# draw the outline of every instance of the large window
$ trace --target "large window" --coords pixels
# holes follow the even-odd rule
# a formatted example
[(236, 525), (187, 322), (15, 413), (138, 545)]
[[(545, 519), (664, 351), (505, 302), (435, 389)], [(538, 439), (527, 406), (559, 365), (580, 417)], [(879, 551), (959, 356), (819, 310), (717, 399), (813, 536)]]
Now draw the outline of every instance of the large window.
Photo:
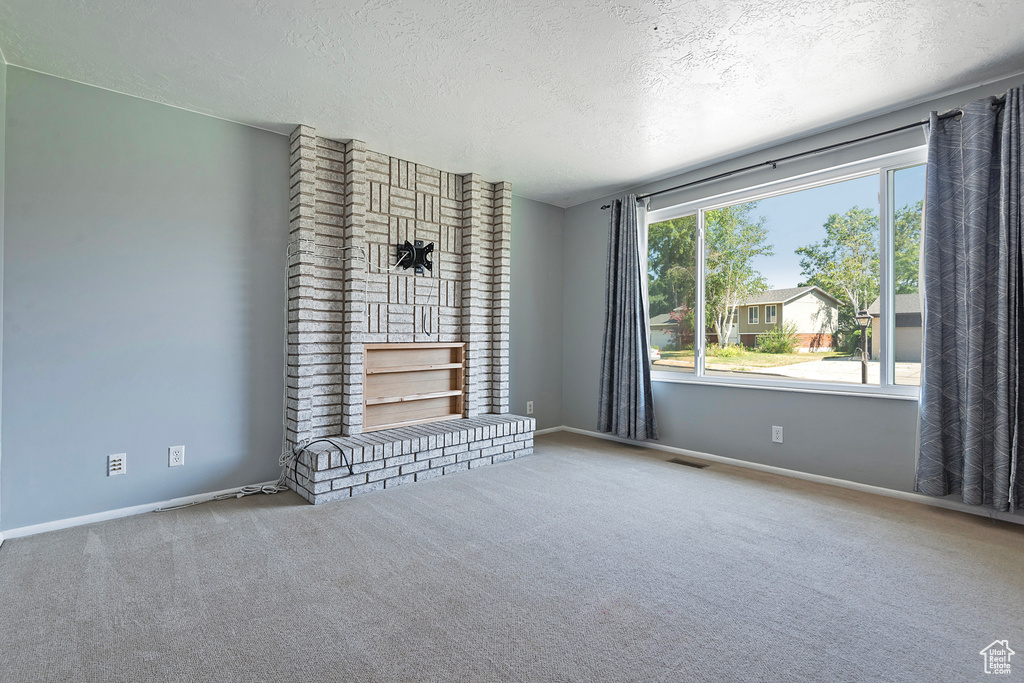
[(662, 351), (654, 366), (656, 380), (688, 376), (697, 381), (724, 382), (911, 395), (920, 382), (921, 312), (918, 279), (925, 174), (923, 150), (914, 150), (783, 181), (648, 212), (648, 282), (652, 344)]

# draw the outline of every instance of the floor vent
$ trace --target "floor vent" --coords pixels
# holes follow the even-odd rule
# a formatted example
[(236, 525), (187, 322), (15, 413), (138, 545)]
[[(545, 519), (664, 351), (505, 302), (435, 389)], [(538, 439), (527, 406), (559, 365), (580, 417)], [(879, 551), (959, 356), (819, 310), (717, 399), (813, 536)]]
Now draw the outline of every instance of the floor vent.
[(666, 461), (675, 464), (682, 465), (693, 468), (700, 469), (710, 466), (706, 463), (702, 463), (685, 460), (678, 458), (673, 458)]

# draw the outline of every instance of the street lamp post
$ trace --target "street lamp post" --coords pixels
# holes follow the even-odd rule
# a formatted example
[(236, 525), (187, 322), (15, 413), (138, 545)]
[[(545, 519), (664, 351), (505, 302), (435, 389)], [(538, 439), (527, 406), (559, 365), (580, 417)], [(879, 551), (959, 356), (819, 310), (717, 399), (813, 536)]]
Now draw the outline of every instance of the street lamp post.
[(868, 362), (867, 329), (871, 322), (872, 318), (871, 314), (866, 310), (862, 310), (854, 317), (860, 328), (861, 332), (862, 376), (862, 384), (868, 384)]

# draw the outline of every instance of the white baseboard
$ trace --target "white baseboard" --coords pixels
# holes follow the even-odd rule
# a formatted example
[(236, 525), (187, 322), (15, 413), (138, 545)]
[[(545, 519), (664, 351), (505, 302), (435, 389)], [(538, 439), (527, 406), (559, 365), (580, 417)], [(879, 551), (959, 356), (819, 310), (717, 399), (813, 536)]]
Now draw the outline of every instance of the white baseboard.
[[(965, 504), (960, 502), (804, 472), (655, 443), (634, 441), (609, 434), (562, 425), (535, 431), (535, 437), (563, 431), (690, 457), (820, 483), (957, 511), (1024, 525), (1024, 515), (1018, 515)], [(0, 532), (0, 548), (6, 539), (15, 538), (150, 512), (160, 508), (206, 502), (218, 496), (236, 491), (242, 487), (234, 487), (228, 489), (139, 505), (12, 529)], [(275, 484), (277, 480), (257, 484), (257, 486)]]
[(563, 431), (690, 457), (810, 481), (923, 504), (1018, 524), (1024, 524), (1024, 515), (1013, 514), (979, 506), (968, 505), (961, 502), (882, 487), (757, 463), (651, 442), (642, 442), (621, 438), (614, 435), (572, 427), (564, 426), (543, 430), (544, 433)]
[[(238, 491), (241, 487), (234, 487), (218, 491), (187, 496), (159, 502), (150, 503), (54, 521), (7, 530), (0, 532), (0, 545), (4, 539), (17, 538), (51, 531), (150, 512), (162, 508), (206, 502), (218, 496)], [(255, 485), (262, 486), (276, 484), (278, 480), (273, 480)]]

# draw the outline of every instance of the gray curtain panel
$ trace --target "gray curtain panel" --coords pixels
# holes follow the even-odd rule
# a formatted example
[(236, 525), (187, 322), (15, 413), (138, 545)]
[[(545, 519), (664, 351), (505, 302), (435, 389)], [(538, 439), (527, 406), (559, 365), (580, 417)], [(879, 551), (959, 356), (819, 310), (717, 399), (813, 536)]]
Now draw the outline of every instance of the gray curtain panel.
[(606, 280), (606, 301), (599, 406), (598, 431), (613, 433), (620, 437), (638, 440), (658, 439), (658, 431), (654, 410), (644, 289), (646, 275), (641, 268), (638, 210), (636, 196), (628, 195), (612, 202)]
[(978, 100), (965, 107), (961, 119), (930, 119), (922, 273), (924, 298), (924, 342), (920, 431), (916, 489), (930, 495), (962, 494), (963, 502), (1008, 511), (1019, 507), (1024, 488), (1019, 447), (1022, 302), (1021, 213), (1020, 205), (1022, 162), (1022, 89), (1010, 89), (1004, 98)]

